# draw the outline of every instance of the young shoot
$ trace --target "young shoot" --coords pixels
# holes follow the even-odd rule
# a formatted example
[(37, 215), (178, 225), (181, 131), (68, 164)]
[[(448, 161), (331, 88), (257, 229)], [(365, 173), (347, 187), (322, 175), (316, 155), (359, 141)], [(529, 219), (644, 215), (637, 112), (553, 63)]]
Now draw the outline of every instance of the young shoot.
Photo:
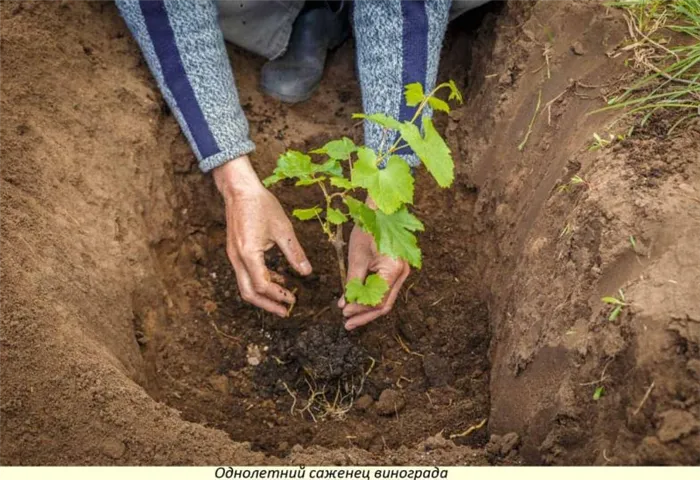
[[(347, 283), (344, 250), (343, 226), (350, 221), (372, 236), (380, 253), (404, 260), (417, 269), (422, 266), (422, 255), (414, 232), (424, 231), (423, 223), (407, 209), (414, 202), (414, 180), (410, 166), (398, 155), (412, 150), (441, 188), (450, 188), (454, 179), (454, 164), (449, 147), (435, 128), (431, 119), (423, 114), (428, 106), (435, 111), (450, 113), (449, 101), (463, 102), (463, 97), (451, 79), (426, 94), (420, 82), (406, 85), (404, 94), (407, 106), (416, 108), (413, 118), (404, 122), (380, 113), (368, 114), (354, 114), (352, 118), (360, 118), (381, 125), (384, 135), (380, 147), (376, 150), (364, 145), (357, 145), (347, 137), (330, 141), (320, 148), (306, 153), (290, 150), (281, 155), (273, 172), (263, 183), (268, 187), (286, 179), (295, 179), (295, 187), (317, 187), (323, 193), (323, 204), (293, 210), (292, 215), (302, 221), (315, 220), (335, 250), (340, 279), (347, 302), (371, 306), (380, 304), (389, 288), (388, 282), (377, 274), (371, 274), (363, 281), (353, 279)], [(443, 90), (449, 91), (446, 101), (435, 96)], [(373, 200), (373, 207), (358, 198)], [(311, 155), (321, 156), (321, 161), (313, 161)]]
[(614, 306), (609, 315), (608, 320), (612, 322), (620, 315), (624, 307), (630, 305), (626, 302), (623, 290), (619, 288), (618, 296), (607, 296), (600, 299), (605, 303)]

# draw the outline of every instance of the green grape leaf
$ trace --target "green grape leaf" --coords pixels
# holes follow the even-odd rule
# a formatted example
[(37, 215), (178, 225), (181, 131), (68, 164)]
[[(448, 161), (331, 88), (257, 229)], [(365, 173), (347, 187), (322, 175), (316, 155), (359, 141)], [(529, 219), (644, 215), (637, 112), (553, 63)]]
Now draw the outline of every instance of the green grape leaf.
[(430, 97), (428, 100), (428, 104), (435, 110), (442, 111), (448, 113), (451, 111), (451, 110), (447, 102), (435, 97)]
[(421, 252), (418, 246), (416, 237), (410, 232), (421, 231), (425, 230), (423, 224), (404, 206), (389, 216), (379, 210), (375, 211), (375, 216), (376, 234), (374, 237), (379, 251), (394, 258), (398, 257), (404, 259), (411, 265), (417, 268), (422, 266)]
[(353, 152), (355, 152), (357, 148), (351, 139), (344, 137), (341, 139), (328, 142), (324, 147), (311, 151), (311, 153), (327, 154), (331, 159), (348, 160)]
[(358, 161), (353, 164), (351, 172), (352, 184), (357, 187), (365, 188), (380, 210), (388, 214), (395, 212), (404, 204), (413, 203), (414, 187), (414, 180), (409, 167), (400, 157), (394, 155), (389, 158), (385, 169), (381, 169), (377, 167), (376, 155), (374, 151), (365, 147), (359, 147), (358, 152)]
[(353, 188), (353, 186), (351, 182), (345, 178), (341, 177), (331, 177), (330, 182), (332, 186), (342, 189), (347, 190), (349, 190)]
[(454, 165), (450, 150), (440, 135), (435, 129), (431, 119), (427, 117), (423, 117), (422, 121), (425, 137), (421, 136), (420, 132), (417, 126), (409, 122), (405, 122), (401, 124), (401, 134), (403, 138), (414, 151), (440, 186), (444, 188), (451, 186), (454, 179)]
[(319, 173), (325, 173), (333, 177), (343, 177), (343, 171), (342, 166), (338, 160), (335, 159), (331, 159), (319, 165), (317, 164), (314, 165), (315, 171)]
[(343, 200), (348, 207), (350, 215), (355, 223), (359, 226), (366, 232), (371, 234), (376, 240), (378, 233), (376, 226), (376, 216), (375, 211), (370, 208), (366, 204), (351, 197), (345, 197)]
[(270, 187), (270, 186), (275, 184), (284, 179), (284, 177), (278, 175), (273, 173), (273, 174), (265, 178), (262, 182), (265, 187)]
[(342, 177), (343, 173), (341, 164), (336, 159), (331, 159), (321, 164), (313, 163), (310, 156), (294, 150), (289, 150), (280, 156), (277, 162), (277, 165), (272, 175), (263, 180), (263, 183), (266, 187), (278, 182), (283, 179), (290, 178), (296, 178), (300, 181), (296, 185), (301, 186), (310, 185), (317, 182), (312, 180), (317, 173), (321, 173), (333, 176), (338, 176)]
[(364, 119), (376, 123), (385, 128), (395, 130), (400, 130), (401, 124), (398, 120), (381, 113), (376, 113), (368, 115), (356, 113), (352, 115), (352, 119)]
[(406, 84), (404, 94), (407, 106), (411, 107), (416, 106), (421, 103), (424, 99), (424, 92), (422, 84), (418, 82)]
[(335, 225), (340, 225), (344, 223), (348, 220), (345, 214), (344, 214), (339, 210), (332, 207), (327, 207), (327, 215), (326, 217), (329, 222)]
[(455, 80), (449, 80), (448, 85), (451, 91), (449, 96), (448, 97), (448, 101), (451, 100), (457, 100), (461, 105), (463, 102), (463, 97), (461, 93), (457, 87), (455, 82), (453, 81)]
[(311, 157), (298, 151), (290, 150), (280, 156), (277, 162), (277, 166), (273, 172), (273, 176), (277, 176), (281, 179), (286, 178), (300, 178), (298, 179), (308, 178), (314, 173), (316, 172), (317, 165), (311, 162)]
[(404, 206), (392, 214), (388, 215), (379, 210), (373, 210), (365, 204), (351, 197), (346, 197), (344, 201), (349, 209), (349, 213), (355, 223), (374, 238), (379, 252), (394, 258), (401, 258), (405, 260), (411, 265), (417, 268), (422, 266), (421, 252), (417, 244), (417, 239), (412, 232), (425, 230), (423, 224)]
[(309, 220), (315, 218), (323, 210), (316, 206), (315, 207), (304, 209), (297, 209), (293, 210), (292, 215), (301, 220)]
[(295, 186), (308, 186), (313, 185), (317, 183), (323, 182), (326, 178), (327, 177), (321, 176), (317, 177), (311, 178), (306, 178), (299, 180), (295, 183)]
[(370, 274), (363, 283), (360, 279), (356, 278), (352, 279), (347, 283), (345, 297), (348, 303), (357, 303), (362, 305), (373, 306), (380, 304), (384, 296), (389, 289), (389, 285), (382, 277), (377, 274)]

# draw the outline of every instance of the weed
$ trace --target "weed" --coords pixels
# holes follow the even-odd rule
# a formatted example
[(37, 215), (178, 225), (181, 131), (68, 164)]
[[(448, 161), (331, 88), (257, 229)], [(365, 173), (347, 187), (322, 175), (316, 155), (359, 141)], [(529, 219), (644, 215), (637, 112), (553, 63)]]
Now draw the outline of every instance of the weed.
[[(700, 116), (700, 0), (629, 0), (611, 2), (606, 5), (624, 9), (631, 42), (610, 55), (616, 56), (624, 52), (632, 52), (633, 57), (629, 63), (645, 76), (627, 88), (619, 95), (609, 99), (606, 107), (598, 110), (626, 109), (625, 116), (638, 114), (641, 118), (640, 122), (643, 126), (654, 113), (664, 110), (677, 112), (677, 118), (667, 132), (668, 135), (686, 120)], [(676, 46), (670, 46), (675, 40), (680, 40)]]
[(574, 175), (568, 183), (559, 186), (558, 191), (561, 193), (566, 192), (571, 190), (577, 186), (585, 186), (586, 188), (590, 188), (590, 184), (584, 179), (578, 175)]
[(610, 133), (609, 139), (604, 139), (597, 134), (598, 133), (593, 133), (594, 143), (589, 147), (589, 151), (593, 151), (597, 150), (602, 149), (612, 144), (614, 140), (614, 136)]
[(607, 320), (612, 321), (616, 320), (621, 313), (624, 307), (630, 305), (626, 302), (623, 290), (619, 289), (617, 297), (609, 296), (603, 297), (601, 300), (605, 303), (614, 306), (609, 315)]
[(573, 227), (571, 223), (570, 222), (566, 224), (560, 233), (559, 237), (561, 238), (565, 236), (570, 235), (573, 231)]
[[(382, 114), (355, 114), (352, 118), (359, 118), (381, 125), (384, 137), (378, 150), (356, 145), (348, 138), (330, 141), (324, 146), (308, 153), (326, 157), (322, 163), (313, 162), (310, 155), (298, 151), (290, 150), (281, 155), (271, 176), (264, 180), (264, 185), (269, 186), (285, 179), (296, 179), (295, 187), (318, 186), (324, 195), (325, 205), (293, 210), (293, 215), (300, 220), (317, 220), (323, 232), (335, 249), (340, 279), (347, 301), (372, 306), (380, 304), (389, 287), (386, 281), (377, 274), (371, 274), (364, 280), (352, 279), (346, 283), (346, 271), (344, 253), (343, 225), (351, 220), (364, 231), (372, 235), (380, 253), (407, 261), (412, 267), (421, 268), (422, 256), (414, 232), (423, 231), (424, 225), (408, 209), (414, 198), (414, 180), (409, 165), (398, 155), (409, 148), (417, 155), (441, 188), (450, 187), (454, 179), (454, 165), (450, 150), (428, 116), (420, 116), (428, 105), (435, 111), (450, 112), (448, 101), (453, 100), (462, 103), (462, 96), (452, 80), (441, 84), (426, 95), (420, 83), (413, 83), (405, 86), (405, 100), (408, 107), (417, 107), (411, 121), (402, 122)], [(376, 210), (351, 195), (364, 192), (376, 205)], [(446, 102), (435, 95), (442, 89), (450, 91)], [(422, 132), (416, 123), (421, 118)]]
[(598, 386), (595, 390), (592, 398), (596, 401), (598, 400), (604, 395), (605, 391), (605, 387), (603, 386)]

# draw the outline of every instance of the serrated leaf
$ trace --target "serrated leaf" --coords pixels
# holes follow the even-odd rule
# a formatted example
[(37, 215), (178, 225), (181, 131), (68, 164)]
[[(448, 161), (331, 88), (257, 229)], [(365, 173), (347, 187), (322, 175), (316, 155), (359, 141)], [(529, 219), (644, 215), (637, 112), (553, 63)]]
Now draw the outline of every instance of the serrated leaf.
[(597, 401), (598, 400), (603, 396), (605, 390), (603, 386), (600, 386), (596, 388), (593, 395), (593, 400)]
[(371, 234), (376, 240), (377, 236), (376, 219), (375, 211), (370, 208), (366, 204), (351, 197), (345, 197), (343, 200), (348, 207), (350, 216), (351, 216), (354, 222), (366, 232)]
[(318, 165), (312, 163), (310, 156), (294, 150), (289, 150), (280, 156), (277, 162), (277, 166), (273, 172), (273, 175), (280, 179), (289, 178), (297, 178), (301, 179), (308, 178), (317, 171)]
[(323, 176), (319, 176), (319, 177), (310, 178), (306, 178), (299, 180), (295, 183), (295, 186), (309, 186), (323, 181), (327, 178)]
[(346, 137), (339, 140), (334, 140), (329, 142), (321, 148), (311, 151), (311, 153), (316, 153), (327, 154), (332, 159), (345, 160), (349, 159), (351, 155), (357, 148), (353, 141)]
[(601, 299), (604, 303), (615, 305), (622, 305), (623, 303), (622, 301), (614, 297), (608, 296), (606, 296)]
[(344, 214), (339, 210), (332, 207), (327, 207), (327, 215), (326, 217), (329, 222), (335, 225), (340, 225), (344, 223), (348, 220), (345, 214)]
[(435, 129), (431, 119), (424, 116), (422, 120), (424, 135), (422, 137), (417, 126), (409, 122), (404, 122), (401, 126), (401, 134), (403, 138), (418, 156), (427, 169), (441, 187), (445, 188), (450, 186), (454, 179), (454, 165), (450, 150), (440, 135)]
[(461, 93), (457, 87), (455, 82), (453, 80), (449, 80), (448, 84), (450, 89), (450, 93), (448, 97), (448, 101), (451, 100), (457, 100), (460, 104), (463, 103), (463, 98)]
[(323, 210), (316, 206), (315, 207), (304, 209), (297, 209), (293, 210), (292, 215), (301, 220), (309, 220), (315, 218)]
[(358, 278), (351, 279), (346, 286), (345, 299), (350, 303), (357, 303), (362, 305), (373, 306), (380, 304), (386, 293), (389, 289), (389, 285), (382, 277), (377, 274), (371, 274), (366, 279), (364, 283)]
[(272, 174), (264, 179), (262, 182), (265, 187), (268, 187), (279, 182), (280, 181), (284, 179), (284, 178), (276, 174)]
[(395, 212), (404, 204), (413, 204), (414, 186), (414, 180), (408, 164), (399, 157), (394, 155), (389, 158), (384, 169), (378, 169), (375, 151), (362, 146), (358, 151), (358, 161), (353, 164), (351, 172), (352, 184), (357, 187), (365, 188), (380, 210), (388, 214)]
[(344, 201), (349, 209), (349, 213), (355, 223), (374, 238), (379, 252), (394, 258), (401, 258), (405, 260), (411, 265), (417, 268), (422, 266), (421, 252), (417, 244), (417, 239), (412, 232), (424, 230), (424, 226), (415, 216), (411, 214), (405, 206), (392, 214), (388, 215), (379, 210), (373, 210), (365, 204), (351, 197), (346, 197)]
[(407, 106), (411, 107), (416, 106), (423, 101), (424, 97), (424, 92), (422, 84), (418, 82), (406, 84), (404, 94)]
[(448, 113), (451, 111), (451, 110), (447, 102), (435, 97), (430, 97), (428, 100), (428, 104), (435, 110), (442, 111)]
[(423, 225), (404, 205), (402, 208), (390, 215), (385, 214), (379, 210), (375, 211), (375, 216), (376, 234), (374, 237), (379, 251), (394, 258), (401, 258), (407, 261), (411, 265), (417, 268), (421, 268), (422, 264), (421, 252), (417, 244), (417, 240), (415, 236), (412, 232), (425, 230)]
[(341, 177), (331, 177), (330, 182), (332, 186), (342, 189), (347, 190), (349, 190), (353, 188), (353, 186), (351, 182), (345, 178)]
[(384, 114), (380, 113), (368, 114), (370, 115), (357, 113), (352, 115), (352, 119), (364, 119), (376, 123), (385, 128), (396, 130), (400, 130), (402, 124), (397, 120)]
[(324, 173), (334, 177), (343, 177), (343, 170), (342, 166), (338, 160), (334, 159), (329, 159), (329, 160), (320, 165), (316, 164), (314, 168), (316, 172), (320, 173)]

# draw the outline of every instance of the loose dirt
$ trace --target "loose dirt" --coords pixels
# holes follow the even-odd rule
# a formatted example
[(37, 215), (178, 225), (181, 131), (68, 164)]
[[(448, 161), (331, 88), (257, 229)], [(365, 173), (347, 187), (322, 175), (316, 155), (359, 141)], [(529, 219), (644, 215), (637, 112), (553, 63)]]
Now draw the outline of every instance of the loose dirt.
[[(268, 263), (287, 277), (300, 298), (288, 320), (274, 318), (241, 302), (224, 249), (223, 208), (210, 178), (202, 175), (113, 4), (86, 2), (1, 3), (2, 273), (0, 461), (4, 464), (538, 464), (691, 464), (700, 462), (700, 253), (696, 239), (700, 233), (700, 127), (696, 121), (672, 138), (665, 136), (671, 121), (661, 116), (631, 138), (591, 152), (593, 133), (619, 133), (608, 127), (613, 116), (586, 114), (602, 105), (627, 73), (622, 60), (605, 54), (624, 40), (626, 25), (619, 14), (593, 2), (495, 3), (451, 24), (441, 62), (441, 78), (453, 78), (465, 91), (466, 104), (439, 122), (456, 157), (458, 178), (450, 191), (436, 191), (419, 172), (415, 212), (427, 225), (420, 239), (426, 265), (409, 277), (392, 314), (348, 335), (335, 305), (340, 289), (331, 249), (311, 222), (294, 225), (315, 269), (311, 278), (296, 278), (278, 252), (270, 252)], [(267, 175), (286, 148), (309, 149), (344, 134), (361, 142), (361, 129), (349, 116), (361, 109), (350, 41), (330, 57), (326, 78), (311, 101), (289, 107), (264, 97), (256, 88), (262, 60), (232, 48), (230, 52), (241, 97), (257, 148), (254, 159), (259, 174)], [(319, 202), (319, 193), (276, 186), (273, 190), (287, 210)], [(613, 323), (601, 298), (622, 288), (629, 304)], [(587, 183), (560, 189), (577, 173)], [(593, 400), (596, 387), (605, 387), (602, 398)]]

